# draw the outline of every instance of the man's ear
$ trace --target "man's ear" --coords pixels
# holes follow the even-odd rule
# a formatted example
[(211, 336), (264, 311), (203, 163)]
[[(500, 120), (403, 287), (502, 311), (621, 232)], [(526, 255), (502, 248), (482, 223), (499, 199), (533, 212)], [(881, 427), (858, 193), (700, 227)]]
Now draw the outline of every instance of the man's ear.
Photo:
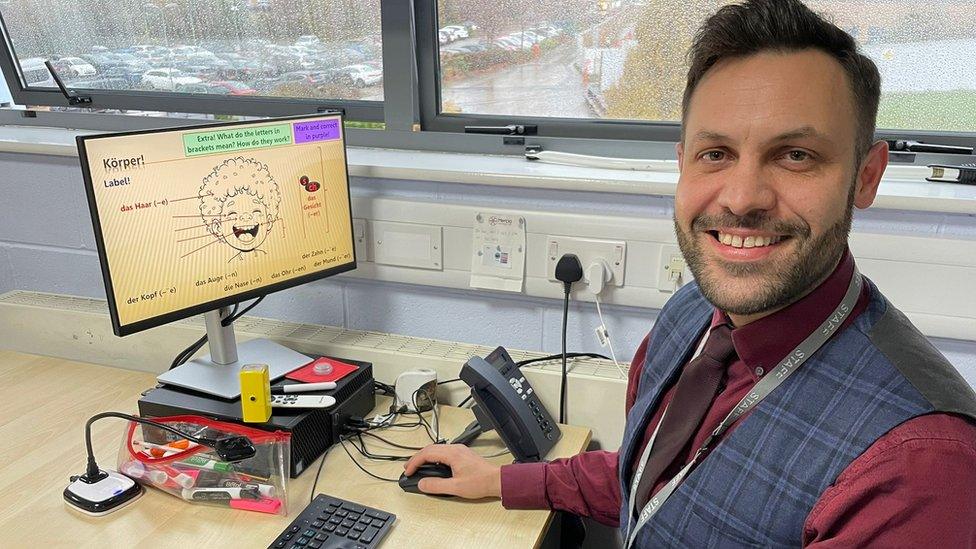
[(868, 208), (873, 202), (877, 194), (879, 185), (888, 163), (888, 145), (886, 141), (878, 141), (873, 144), (861, 166), (855, 183), (856, 187), (854, 197), (854, 203), (857, 208), (862, 209)]
[(683, 160), (683, 142), (679, 142), (675, 144), (675, 148), (677, 156), (679, 174), (682, 168)]

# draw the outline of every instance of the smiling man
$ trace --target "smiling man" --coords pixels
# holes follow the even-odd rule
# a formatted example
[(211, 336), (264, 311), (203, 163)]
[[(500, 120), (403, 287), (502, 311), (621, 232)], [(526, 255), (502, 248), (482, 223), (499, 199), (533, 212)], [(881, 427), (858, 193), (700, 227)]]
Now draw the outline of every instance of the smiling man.
[(452, 467), (454, 478), (421, 480), (420, 490), (472, 498), (500, 496), (506, 508), (553, 508), (618, 525), (627, 547), (971, 547), (976, 545), (976, 394), (908, 320), (857, 270), (847, 245), (853, 209), (871, 206), (887, 163), (887, 145), (873, 140), (881, 82), (874, 63), (858, 52), (854, 39), (795, 0), (755, 0), (725, 7), (704, 23), (694, 42), (683, 105), (682, 139), (677, 148), (681, 172), (675, 199), (674, 225), (680, 247), (695, 277), (666, 303), (653, 329), (635, 354), (628, 382), (624, 441), (617, 452), (590, 452), (548, 463), (496, 466), (459, 446), (429, 446), (406, 463), (407, 475), (424, 462), (442, 462)]

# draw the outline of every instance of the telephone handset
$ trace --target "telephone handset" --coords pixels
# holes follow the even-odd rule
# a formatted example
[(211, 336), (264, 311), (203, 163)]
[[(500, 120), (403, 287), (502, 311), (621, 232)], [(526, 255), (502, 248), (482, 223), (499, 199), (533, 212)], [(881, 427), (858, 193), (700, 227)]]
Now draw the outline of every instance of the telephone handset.
[(459, 377), (471, 387), (471, 394), (476, 404), (473, 409), (478, 425), (474, 424), (454, 442), (467, 443), (481, 432), (494, 429), (518, 462), (533, 462), (542, 460), (559, 439), (562, 434), (557, 424), (505, 349), (500, 346), (485, 358), (471, 357), (462, 368)]

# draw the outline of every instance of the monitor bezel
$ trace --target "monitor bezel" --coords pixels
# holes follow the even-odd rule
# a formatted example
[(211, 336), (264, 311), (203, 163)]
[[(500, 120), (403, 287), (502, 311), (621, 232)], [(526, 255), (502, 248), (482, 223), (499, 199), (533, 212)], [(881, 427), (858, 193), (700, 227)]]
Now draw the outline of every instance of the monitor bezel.
[[(76, 140), (100, 264), (113, 331), (117, 336), (122, 337), (262, 296), (356, 269), (358, 259), (356, 251), (353, 221), (351, 189), (349, 180), (348, 155), (343, 113), (339, 111), (324, 111), (316, 113), (242, 121), (199, 124), (162, 129), (139, 130), (77, 136)], [(338, 116), (342, 129), (342, 135), (346, 189), (348, 195), (350, 231), (352, 250), (352, 262), (340, 265), (284, 281), (274, 283), (182, 309), (123, 325), (120, 320), (104, 243), (85, 142), (92, 140), (155, 133), (181, 132), (218, 127), (229, 127), (271, 123), (282, 121), (330, 117)]]

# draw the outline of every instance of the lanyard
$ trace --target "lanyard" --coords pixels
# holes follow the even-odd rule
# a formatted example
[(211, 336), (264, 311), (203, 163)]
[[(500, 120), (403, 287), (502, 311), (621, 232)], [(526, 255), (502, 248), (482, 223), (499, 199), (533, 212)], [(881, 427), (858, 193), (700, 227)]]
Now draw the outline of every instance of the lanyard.
[[(809, 335), (770, 372), (742, 399), (707, 438), (691, 460), (656, 494), (647, 502), (627, 538), (627, 549), (631, 548), (638, 533), (656, 513), (707, 450), (710, 444), (718, 438), (738, 419), (749, 411), (781, 384), (829, 339), (843, 323), (856, 304), (862, 287), (862, 278), (855, 267), (847, 292), (837, 307), (817, 329)], [(635, 472), (631, 485), (627, 519), (629, 524), (636, 507), (636, 492), (653, 447), (660, 426), (667, 412), (666, 408), (639, 461), (640, 465)]]

